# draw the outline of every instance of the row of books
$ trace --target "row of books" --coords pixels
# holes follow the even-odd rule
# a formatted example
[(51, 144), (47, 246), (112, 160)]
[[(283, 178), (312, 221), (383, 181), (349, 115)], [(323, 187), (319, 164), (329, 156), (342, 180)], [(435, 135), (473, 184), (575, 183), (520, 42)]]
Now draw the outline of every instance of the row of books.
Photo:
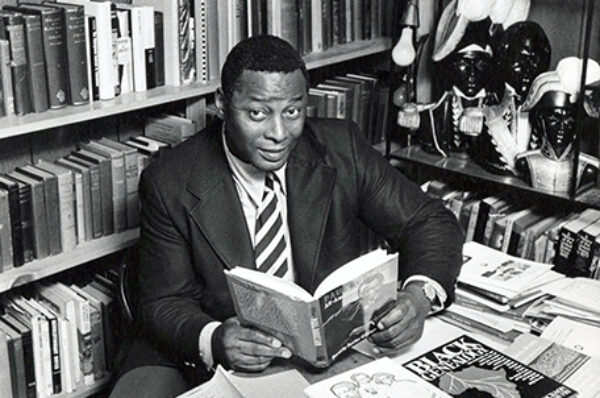
[(138, 183), (141, 172), (162, 150), (181, 142), (196, 132), (194, 123), (181, 117), (170, 115), (158, 115), (148, 118), (144, 128), (144, 136), (132, 137), (122, 142), (106, 138), (80, 143), (78, 149), (68, 155), (53, 162), (40, 160), (34, 164), (25, 165), (0, 176), (0, 272), (20, 266), (35, 259), (42, 259), (55, 254), (69, 252), (84, 242), (137, 227), (139, 222)]
[(75, 392), (98, 383), (108, 377), (115, 353), (115, 337), (113, 333), (117, 318), (114, 282), (104, 276), (96, 275), (91, 283), (81, 286), (58, 283), (40, 283), (35, 286), (35, 292), (29, 296), (17, 295), (3, 299), (3, 313), (0, 317), (0, 377), (2, 388), (2, 396), (7, 398), (48, 397), (58, 394)]
[(435, 197), (442, 199), (446, 206), (455, 214), (466, 234), (466, 241), (478, 242), (514, 256), (539, 262), (553, 264), (555, 270), (569, 276), (581, 276), (600, 279), (600, 211), (593, 209), (587, 209), (581, 212), (561, 212), (550, 215), (536, 205), (531, 206), (521, 199), (512, 197), (509, 192), (481, 196), (474, 192), (457, 189), (442, 181), (429, 181), (422, 186), (423, 190)]
[(313, 117), (347, 119), (356, 122), (367, 139), (373, 144), (380, 142), (385, 138), (389, 98), (389, 85), (376, 75), (364, 73), (349, 73), (343, 76), (336, 76), (319, 83), (309, 89), (309, 100), (307, 110), (307, 117)]

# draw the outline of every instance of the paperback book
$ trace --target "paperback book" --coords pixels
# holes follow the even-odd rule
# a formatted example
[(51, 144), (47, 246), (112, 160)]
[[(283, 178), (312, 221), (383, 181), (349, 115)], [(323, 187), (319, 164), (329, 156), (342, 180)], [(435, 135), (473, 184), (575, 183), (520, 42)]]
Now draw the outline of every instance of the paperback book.
[(225, 272), (237, 315), (243, 324), (253, 326), (278, 338), (299, 357), (317, 367), (327, 367), (344, 351), (370, 334), (374, 329), (376, 323), (395, 303), (397, 280), (398, 254), (388, 254), (383, 250), (379, 249), (347, 263), (326, 277), (312, 294), (295, 284), (262, 272), (240, 267)]

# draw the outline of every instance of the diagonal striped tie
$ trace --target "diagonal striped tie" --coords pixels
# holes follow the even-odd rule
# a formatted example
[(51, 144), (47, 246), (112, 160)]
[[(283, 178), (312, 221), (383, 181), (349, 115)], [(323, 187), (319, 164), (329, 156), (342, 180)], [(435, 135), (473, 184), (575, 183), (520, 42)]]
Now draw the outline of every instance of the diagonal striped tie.
[(283, 277), (288, 270), (287, 250), (286, 249), (287, 244), (284, 231), (281, 205), (274, 190), (274, 176), (271, 172), (266, 174), (265, 189), (262, 200), (257, 212), (257, 216), (255, 232), (255, 262), (258, 270), (280, 277)]

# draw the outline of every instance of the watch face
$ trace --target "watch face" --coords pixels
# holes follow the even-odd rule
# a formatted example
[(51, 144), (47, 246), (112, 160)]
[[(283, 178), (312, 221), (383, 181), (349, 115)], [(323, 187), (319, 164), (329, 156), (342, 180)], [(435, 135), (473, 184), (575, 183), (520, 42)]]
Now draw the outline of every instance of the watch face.
[(436, 295), (435, 289), (429, 284), (428, 285), (427, 283), (423, 285), (423, 290), (425, 295), (430, 302), (433, 303), (434, 299), (435, 299)]

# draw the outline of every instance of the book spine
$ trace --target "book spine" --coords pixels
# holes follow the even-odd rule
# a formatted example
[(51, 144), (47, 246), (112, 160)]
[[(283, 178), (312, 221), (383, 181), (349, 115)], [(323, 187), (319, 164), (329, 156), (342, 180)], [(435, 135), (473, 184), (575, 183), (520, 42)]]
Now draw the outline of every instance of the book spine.
[[(119, 24), (117, 44), (117, 56), (120, 79), (121, 93), (124, 94), (134, 90), (133, 56), (132, 40), (130, 36), (130, 25), (129, 18), (130, 12), (127, 10), (119, 10), (117, 13)], [(121, 15), (125, 13), (125, 18)]]
[(115, 95), (117, 96), (121, 94), (121, 85), (122, 71), (119, 67), (118, 56), (119, 25), (119, 23), (117, 15), (116, 10), (110, 10), (110, 50), (111, 48), (110, 56), (112, 67), (112, 75), (113, 79), (114, 91)]
[(36, 368), (34, 356), (33, 339), (32, 331), (30, 330), (26, 332), (21, 334), (22, 339), (23, 351), (23, 359), (25, 372), (26, 390), (27, 398), (36, 398), (37, 384), (35, 374), (35, 368)]
[(84, 209), (83, 213), (84, 215), (84, 226), (85, 240), (88, 241), (92, 239), (94, 234), (93, 227), (92, 204), (90, 174), (89, 170), (81, 172), (82, 182), (83, 201)]
[(22, 336), (17, 337), (19, 338), (14, 338), (12, 347), (13, 349), (13, 359), (15, 372), (14, 379), (16, 388), (13, 388), (13, 393), (16, 398), (27, 398), (27, 388), (25, 370), (24, 356)]
[(77, 239), (77, 243), (81, 243), (86, 240), (84, 208), (83, 189), (82, 175), (79, 173), (73, 172), (73, 176), (74, 180), (73, 182), (74, 202), (76, 223)]
[(111, 169), (113, 216), (114, 232), (121, 232), (127, 228), (127, 216), (126, 212), (127, 208), (127, 194), (125, 172), (125, 162), (122, 154), (111, 159), (110, 165)]
[(178, 0), (178, 31), (179, 53), (179, 70), (180, 82), (182, 85), (189, 84), (195, 80), (196, 69), (194, 49), (192, 43), (193, 39), (191, 25), (191, 16), (192, 8), (190, 0)]
[(13, 397), (16, 393), (15, 378), (12, 371), (11, 352), (13, 351), (11, 339), (0, 329), (0, 384), (3, 390), (3, 394), (5, 394), (9, 397)]
[(31, 94), (33, 109), (35, 113), (43, 112), (49, 109), (48, 86), (46, 75), (46, 67), (43, 50), (43, 40), (41, 20), (40, 15), (25, 15), (26, 43), (28, 61), (28, 69), (31, 86)]
[(12, 228), (11, 225), (9, 202), (9, 197), (7, 193), (0, 193), (0, 273), (13, 268), (13, 251), (11, 233)]
[[(195, 48), (197, 81), (206, 82), (209, 80), (208, 67), (208, 38), (207, 36), (208, 28), (206, 4), (206, 0), (195, 0)], [(256, 10), (252, 9), (252, 13)]]
[(92, 97), (95, 101), (100, 99), (100, 73), (98, 51), (97, 29), (96, 22), (96, 18), (91, 15), (88, 19), (88, 36), (90, 57), (91, 81), (91, 89)]
[(43, 43), (44, 51), (46, 62), (46, 68), (50, 108), (55, 109), (65, 107), (68, 103), (68, 87), (69, 83), (67, 49), (65, 38), (65, 28), (62, 10), (56, 8), (56, 11), (51, 13), (42, 13)]
[(363, 11), (362, 4), (361, 0), (349, 0), (352, 1), (353, 25), (353, 34), (354, 40), (363, 40), (363, 32), (362, 28), (363, 22)]
[(342, 38), (342, 29), (345, 24), (343, 26), (341, 18), (342, 16), (341, 0), (331, 0), (331, 4), (332, 10), (331, 8), (332, 40), (332, 44), (337, 45), (343, 43)]
[(112, 189), (111, 164), (110, 160), (106, 160), (99, 163), (100, 187), (102, 205), (102, 217), (103, 235), (107, 235), (112, 234), (115, 230), (114, 220), (113, 215), (114, 211), (112, 197)]
[(65, 393), (69, 393), (73, 392), (75, 385), (73, 372), (74, 368), (74, 365), (71, 360), (73, 354), (71, 350), (72, 348), (71, 342), (68, 340), (72, 338), (69, 328), (70, 328), (70, 324), (66, 319), (61, 317), (58, 321), (59, 330), (60, 348), (61, 372), (61, 382), (62, 388)]
[(576, 241), (576, 245), (574, 255), (573, 254), (574, 259), (571, 263), (570, 272), (571, 276), (583, 276), (587, 277), (591, 276), (589, 273), (592, 256), (592, 247), (595, 237), (583, 231), (578, 234), (578, 238)]
[(56, 317), (49, 319), (49, 332), (50, 342), (51, 364), (51, 369), (53, 389), (53, 393), (56, 394), (60, 393), (62, 391), (61, 368), (61, 362), (60, 355), (61, 357), (59, 338), (58, 322)]
[(325, 337), (322, 325), (322, 319), (320, 305), (318, 300), (314, 300), (310, 305), (310, 325), (312, 333), (313, 342), (315, 349), (316, 353), (316, 357), (315, 362), (323, 363), (328, 361), (328, 355), (325, 344)]
[(88, 81), (87, 70), (88, 66), (86, 53), (87, 49), (84, 8), (82, 6), (65, 10), (65, 24), (68, 64), (68, 76), (70, 100), (70, 104), (75, 105), (80, 105), (89, 103), (90, 97), (90, 89), (88, 85)]
[(154, 12), (150, 9), (142, 10), (141, 27), (141, 37), (143, 49), (142, 55), (143, 59), (141, 60), (145, 65), (145, 79), (147, 88), (153, 88), (157, 86), (157, 81), (156, 48), (154, 25)]
[(154, 68), (155, 86), (161, 86), (165, 85), (165, 62), (164, 27), (163, 12), (154, 11), (154, 41), (155, 45), (154, 58)]
[(311, 0), (311, 52), (319, 52), (323, 51), (323, 35), (322, 14), (321, 10), (322, 6), (321, 2), (324, 0)]
[(60, 224), (61, 246), (63, 252), (68, 252), (74, 249), (76, 245), (76, 226), (74, 208), (73, 177), (71, 172), (57, 176), (58, 180), (58, 192), (60, 215)]
[(333, 0), (321, 0), (321, 10), (322, 14), (321, 16), (322, 28), (322, 33), (323, 49), (329, 49), (333, 44), (332, 40), (333, 36), (333, 33), (331, 19), (331, 10), (332, 6), (331, 1)]
[(217, 9), (217, 0), (206, 0), (207, 48), (208, 74), (208, 80), (214, 80), (219, 78), (220, 70), (219, 47), (219, 40), (218, 36), (219, 32)]
[(81, 367), (83, 374), (84, 385), (92, 385), (94, 382), (94, 376), (93, 371), (94, 367), (93, 362), (93, 356), (89, 354), (93, 353), (91, 333), (90, 312), (90, 307), (88, 302), (84, 300), (80, 300), (76, 306), (78, 323), (79, 343), (79, 352), (81, 360)]
[(59, 254), (62, 250), (62, 245), (60, 229), (60, 215), (59, 196), (58, 181), (56, 177), (53, 178), (44, 182), (46, 205), (46, 215), (48, 222), (49, 244), (50, 255)]
[(299, 50), (298, 44), (299, 33), (300, 35), (298, 21), (299, 23), (297, 1), (293, 0), (283, 0), (280, 5), (281, 9), (281, 37), (290, 43), (294, 48)]
[(51, 370), (51, 358), (49, 340), (49, 329), (47, 320), (44, 317), (43, 321), (40, 315), (31, 317), (33, 347), (35, 366), (37, 392), (39, 396), (46, 396), (51, 394), (53, 390)]
[(91, 339), (93, 349), (92, 353), (94, 370), (93, 369), (94, 379), (97, 381), (102, 379), (105, 375), (106, 365), (106, 361), (104, 349), (104, 340), (102, 326), (102, 316), (100, 310), (90, 305)]
[(598, 271), (600, 263), (600, 243), (596, 240), (595, 240), (592, 245), (591, 252), (591, 256), (588, 275), (595, 278), (596, 280), (595, 276)]
[(134, 73), (134, 90), (137, 92), (141, 92), (147, 90), (147, 78), (146, 65), (144, 51), (145, 44), (143, 12), (141, 8), (136, 7), (125, 11), (128, 15), (131, 32), (132, 46), (132, 53)]
[(46, 214), (46, 206), (44, 196), (44, 188), (43, 184), (39, 183), (34, 185), (30, 185), (31, 188), (32, 214), (34, 246), (35, 257), (39, 259), (46, 258), (49, 254), (49, 241), (48, 226)]
[(90, 169), (90, 187), (91, 205), (92, 217), (93, 237), (97, 238), (102, 236), (104, 231), (103, 224), (104, 217), (103, 216), (103, 205), (101, 189), (100, 169), (94, 164)]
[(10, 46), (8, 40), (0, 40), (0, 74), (2, 77), (2, 98), (4, 115), (10, 116), (16, 114), (15, 106), (13, 84), (12, 86), (10, 51)]
[(312, 44), (311, 39), (311, 28), (310, 11), (311, 0), (299, 0), (298, 3), (298, 50), (304, 55), (310, 53)]
[(127, 228), (133, 228), (139, 226), (139, 208), (138, 185), (139, 181), (138, 174), (138, 156), (136, 152), (132, 151), (125, 154), (126, 185), (127, 191)]
[(560, 231), (558, 238), (555, 244), (556, 250), (553, 263), (555, 265), (554, 269), (558, 272), (569, 274), (569, 260), (574, 252), (577, 236), (574, 232), (564, 227)]
[(11, 73), (15, 105), (15, 111), (17, 115), (21, 115), (29, 113), (33, 111), (33, 105), (31, 99), (30, 83), (28, 73), (27, 59), (25, 39), (25, 34), (23, 17), (17, 18), (5, 18), (9, 21), (5, 27), (6, 29), (9, 42), (11, 64)]
[(22, 266), (25, 262), (24, 243), (24, 237), (21, 220), (22, 216), (22, 207), (19, 189), (17, 186), (9, 191), (9, 202), (11, 226), (13, 253), (13, 265), (16, 267)]

